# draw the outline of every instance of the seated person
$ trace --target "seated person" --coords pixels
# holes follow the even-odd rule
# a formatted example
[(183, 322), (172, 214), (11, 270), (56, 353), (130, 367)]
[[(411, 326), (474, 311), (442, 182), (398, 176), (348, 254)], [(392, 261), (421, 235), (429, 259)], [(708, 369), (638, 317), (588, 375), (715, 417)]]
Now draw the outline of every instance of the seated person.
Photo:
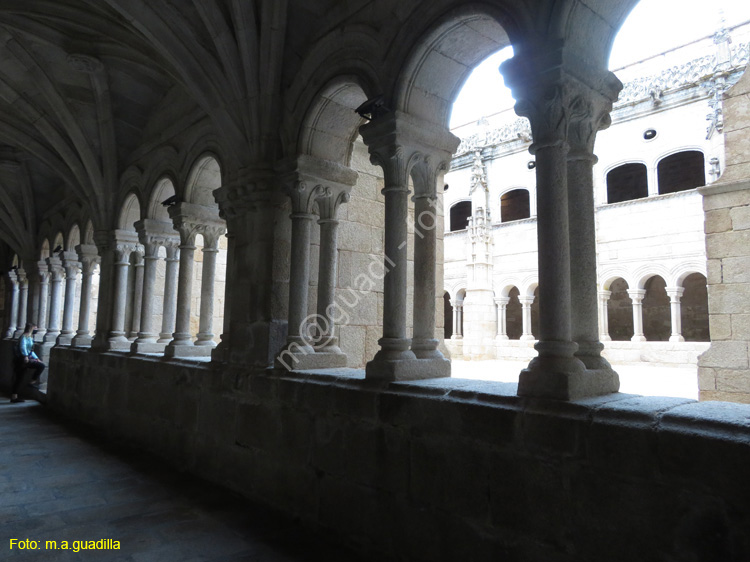
[(39, 383), (41, 373), (47, 367), (44, 363), (40, 361), (34, 350), (34, 343), (32, 334), (37, 327), (32, 323), (27, 323), (23, 333), (16, 346), (16, 363), (14, 371), (11, 392), (11, 403), (18, 403), (26, 401), (18, 396), (18, 392), (22, 388), (22, 384), (28, 369), (33, 369), (34, 374), (30, 384), (35, 385)]

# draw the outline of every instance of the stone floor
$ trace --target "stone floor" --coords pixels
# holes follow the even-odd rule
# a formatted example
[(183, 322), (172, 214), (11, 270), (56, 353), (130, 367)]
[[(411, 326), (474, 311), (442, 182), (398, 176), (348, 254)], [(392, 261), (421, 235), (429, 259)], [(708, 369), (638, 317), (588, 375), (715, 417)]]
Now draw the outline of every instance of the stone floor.
[[(293, 522), (221, 489), (166, 467), (156, 458), (104, 440), (88, 429), (58, 417), (36, 402), (10, 404), (7, 396), (0, 396), (0, 561), (121, 561), (125, 562), (216, 561), (291, 562), (303, 561), (354, 562), (362, 559), (340, 547), (325, 543)], [(111, 539), (120, 543), (120, 550), (73, 550), (74, 541)], [(38, 550), (10, 550), (10, 539), (29, 539), (39, 541)], [(46, 541), (57, 541), (58, 550), (47, 549)], [(69, 551), (61, 550), (62, 541), (68, 541)]]
[[(697, 366), (659, 366), (646, 363), (612, 364), (620, 376), (620, 392), (648, 396), (663, 396), (698, 399)], [(471, 361), (453, 359), (451, 377), (517, 383), (520, 371), (527, 366), (528, 361), (509, 361), (493, 360)]]

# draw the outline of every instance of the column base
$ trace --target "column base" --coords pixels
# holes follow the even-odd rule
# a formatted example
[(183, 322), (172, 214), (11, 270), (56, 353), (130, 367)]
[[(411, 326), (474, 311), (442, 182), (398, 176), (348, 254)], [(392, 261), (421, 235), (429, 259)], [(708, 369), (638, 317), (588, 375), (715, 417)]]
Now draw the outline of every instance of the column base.
[(601, 356), (601, 352), (605, 346), (600, 341), (578, 341), (578, 348), (575, 353), (575, 357), (583, 362), (587, 370), (613, 370), (610, 364), (605, 358)]
[(291, 368), (289, 368), (277, 358), (275, 365), (278, 368), (282, 368), (286, 370), (304, 370), (325, 369), (342, 368), (347, 366), (347, 356), (341, 352), (337, 353), (331, 352), (319, 352), (315, 351), (308, 354), (297, 353), (293, 355), (291, 362), (285, 361)]
[(497, 335), (495, 339), (497, 341), (504, 341), (509, 340), (509, 337), (506, 335)]
[(42, 341), (45, 344), (50, 344), (54, 345), (60, 335), (60, 331), (47, 331)]
[(118, 337), (109, 338), (106, 343), (106, 351), (129, 351), (131, 346), (131, 342), (123, 336), (116, 336)]
[(454, 340), (458, 340), (463, 339), (463, 336), (461, 335), (452, 335), (450, 339)]
[(683, 336), (679, 335), (671, 335), (669, 339), (670, 342), (684, 342), (685, 340)]
[(419, 359), (415, 358), (393, 359), (378, 359), (378, 355), (366, 365), (366, 378), (371, 380), (394, 381), (403, 381), (450, 377), (451, 371), (450, 361), (444, 358)]
[(72, 339), (71, 346), (76, 347), (89, 348), (92, 344), (93, 336), (88, 334), (84, 335), (78, 334)]
[(172, 345), (167, 345), (164, 350), (164, 356), (168, 358), (180, 358), (203, 357), (210, 357), (212, 348), (207, 346), (196, 346), (191, 343)]
[(163, 353), (166, 347), (166, 344), (153, 341), (148, 341), (142, 342), (136, 341), (131, 344), (130, 349), (131, 353)]
[(58, 346), (70, 346), (72, 343), (75, 334), (60, 334), (57, 339), (55, 345)]
[(522, 335), (519, 339), (521, 341), (535, 341), (536, 339), (536, 337), (530, 334), (524, 334), (526, 335)]
[(631, 341), (636, 342), (643, 342), (647, 341), (646, 337), (642, 335), (638, 336), (634, 335), (635, 336), (631, 337)]

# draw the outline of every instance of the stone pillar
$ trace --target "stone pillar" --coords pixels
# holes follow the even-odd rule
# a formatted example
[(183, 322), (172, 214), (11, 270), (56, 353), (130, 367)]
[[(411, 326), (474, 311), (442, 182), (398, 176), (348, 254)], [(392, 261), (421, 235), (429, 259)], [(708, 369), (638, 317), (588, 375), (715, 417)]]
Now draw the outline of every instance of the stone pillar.
[(159, 249), (165, 244), (177, 242), (172, 223), (150, 219), (144, 219), (135, 223), (135, 228), (138, 233), (139, 241), (144, 249), (143, 259), (144, 263), (143, 270), (142, 292), (140, 307), (140, 326), (137, 337), (130, 347), (132, 353), (157, 353), (163, 351), (166, 343), (157, 343), (158, 334), (155, 330), (153, 319), (154, 298)]
[(532, 341), (536, 339), (532, 332), (531, 321), (531, 307), (534, 301), (534, 296), (525, 296), (523, 297), (519, 297), (519, 301), (522, 306), (522, 334), (520, 338), (521, 341)]
[(457, 301), (453, 309), (453, 331), (451, 339), (461, 339), (462, 337), (460, 328), (459, 311), (461, 306)]
[(128, 275), (131, 263), (130, 256), (136, 247), (135, 241), (129, 243), (117, 243), (114, 249), (113, 277), (112, 306), (112, 318), (108, 338), (108, 350), (126, 350), (130, 348), (130, 342), (127, 337), (127, 333), (125, 328), (128, 284)]
[(129, 284), (132, 283), (132, 292), (128, 290), (127, 310), (126, 314), (128, 330), (127, 337), (131, 342), (135, 340), (140, 330), (144, 280), (144, 247), (139, 243), (131, 254), (131, 266), (129, 272)]
[(78, 327), (75, 337), (71, 340), (71, 345), (75, 347), (90, 347), (92, 338), (89, 332), (89, 321), (92, 293), (92, 279), (94, 270), (100, 259), (98, 255), (96, 246), (90, 245), (80, 245), (75, 247), (81, 266), (82, 274), (80, 304)]
[(644, 289), (628, 289), (627, 291), (632, 301), (634, 334), (630, 341), (639, 342), (647, 341), (643, 331), (643, 313), (642, 302), (646, 292)]
[(670, 299), (671, 323), (671, 335), (669, 339), (670, 342), (684, 342), (685, 340), (681, 332), (681, 298), (684, 292), (684, 287), (666, 287), (666, 292)]
[[(440, 169), (439, 163), (450, 157), (458, 145), (458, 138), (442, 128), (430, 123), (421, 121), (396, 110), (377, 117), (360, 128), (360, 133), (369, 150), (371, 162), (382, 167), (384, 173), (385, 229), (383, 336), (378, 342), (381, 348), (365, 369), (367, 378), (383, 380), (403, 380), (449, 376), (451, 366), (442, 356), (419, 360), (411, 349), (406, 329), (408, 217), (409, 176), (413, 172), (418, 196), (430, 196), (434, 191), (435, 172)], [(424, 335), (428, 334), (427, 317), (419, 320)], [(422, 256), (428, 256), (427, 241), (423, 247), (420, 242)], [(434, 297), (429, 305), (433, 309), (437, 306)]]
[(17, 270), (12, 270), (7, 273), (7, 278), (11, 285), (10, 306), (10, 313), (8, 319), (8, 326), (4, 336), (7, 338), (14, 338), (18, 327), (19, 293), (19, 286)]
[(510, 301), (510, 297), (499, 297), (494, 299), (497, 306), (497, 329), (496, 340), (508, 340), (507, 331), (506, 333), (507, 318), (506, 314), (507, 310), (507, 305)]
[(288, 251), (279, 253), (280, 236), (286, 227), (283, 223), (288, 215), (288, 200), (279, 186), (279, 171), (264, 163), (234, 173), (228, 172), (231, 182), (214, 191), (214, 196), (219, 205), (221, 217), (226, 220), (229, 236), (234, 237), (228, 263), (228, 275), (225, 294), (226, 302), (231, 304), (231, 310), (224, 306), (231, 316), (221, 344), (212, 350), (212, 357), (252, 372), (266, 372), (286, 342), (288, 311), (283, 299), (279, 299), (275, 288), (287, 281), (287, 273), (281, 265), (288, 257)]
[[(231, 292), (225, 284), (224, 307), (223, 322), (222, 331), (218, 345), (212, 349), (211, 354), (212, 361), (221, 362), (226, 362), (228, 358), (228, 346), (229, 334), (231, 323)], [(234, 253), (235, 235), (227, 231), (227, 251), (226, 280), (235, 279), (234, 270), (235, 260)]]
[(207, 207), (182, 202), (169, 208), (169, 212), (175, 228), (180, 234), (180, 264), (177, 292), (177, 304), (175, 328), (172, 341), (165, 348), (165, 357), (185, 357), (210, 356), (211, 347), (202, 345), (197, 346), (193, 343), (190, 326), (192, 289), (195, 242), (197, 234), (202, 234), (205, 240), (213, 229), (224, 229), (224, 223), (216, 214), (215, 210)]
[[(22, 332), (25, 327), (25, 325), (28, 321), (28, 296), (29, 282), (26, 276), (25, 270), (21, 268), (17, 270), (19, 290), (18, 319), (16, 323), (18, 328)], [(17, 337), (20, 337), (20, 332)]]
[(428, 360), (433, 377), (450, 377), (450, 363), (437, 348), (439, 341), (435, 336), (436, 314), (437, 212), (437, 193), (436, 188), (445, 171), (448, 167), (451, 153), (436, 151), (426, 155), (416, 163), (412, 171), (415, 189), (414, 202), (414, 263), (413, 336), (410, 348), (418, 360)]
[(71, 345), (75, 332), (73, 329), (73, 318), (75, 306), (75, 299), (78, 273), (81, 268), (81, 264), (77, 259), (78, 257), (76, 252), (67, 251), (62, 253), (62, 258), (65, 275), (65, 285), (63, 315), (62, 330), (56, 341), (56, 345)]
[(177, 287), (179, 256), (179, 241), (173, 241), (165, 246), (166, 252), (165, 284), (164, 295), (162, 323), (161, 331), (157, 343), (166, 345), (171, 341), (175, 326), (177, 299)]
[(47, 332), (47, 327), (49, 295), (50, 270), (47, 261), (42, 260), (38, 262), (39, 282), (39, 315), (37, 323), (37, 333), (34, 339), (38, 342), (42, 342)]
[[(533, 141), (530, 150), (536, 160), (540, 331), (539, 340), (535, 346), (538, 354), (522, 372), (519, 378), (518, 395), (524, 396), (567, 400), (616, 392), (619, 387), (619, 379), (611, 369), (588, 370), (576, 353), (579, 347), (574, 338), (583, 333), (590, 339), (599, 340), (596, 325), (596, 278), (590, 274), (596, 262), (590, 263), (594, 240), (589, 240), (591, 226), (587, 221), (581, 234), (571, 224), (571, 195), (568, 184), (569, 126), (574, 127), (570, 135), (577, 147), (581, 133), (576, 127), (592, 129), (586, 138), (592, 145), (601, 117), (598, 111), (592, 115), (590, 91), (596, 90), (583, 83), (582, 77), (604, 90), (600, 95), (608, 98), (622, 87), (614, 75), (603, 69), (596, 71), (588, 61), (579, 59), (561, 43), (530, 46), (524, 56), (518, 55), (502, 64), (501, 70), (516, 99), (515, 112), (530, 119)], [(585, 288), (573, 290), (571, 269), (582, 264)], [(571, 233), (585, 237), (583, 252), (571, 254)], [(573, 302), (581, 314), (576, 313), (576, 333), (574, 337)], [(584, 164), (575, 166), (579, 170), (592, 164), (584, 159)], [(573, 187), (574, 200), (579, 190), (586, 187)]]
[(358, 174), (350, 169), (337, 167), (335, 176), (329, 173), (329, 180), (327, 186), (318, 196), (317, 203), (319, 211), (320, 241), (317, 312), (318, 332), (318, 340), (314, 346), (319, 362), (329, 368), (346, 366), (347, 357), (339, 348), (335, 330), (335, 323), (333, 311), (335, 304), (335, 291), (338, 269), (338, 228), (337, 211), (341, 204), (349, 201), (351, 188), (356, 182)]
[(568, 131), (567, 176), (568, 198), (571, 295), (571, 327), (573, 340), (578, 346), (575, 356), (581, 360), (588, 370), (605, 370), (599, 376), (612, 393), (619, 388), (619, 378), (607, 360), (600, 355), (604, 345), (599, 340), (599, 299), (597, 283), (597, 262), (593, 167), (598, 160), (593, 152), (596, 133), (611, 124), (610, 111), (622, 84), (613, 74), (605, 72), (602, 81), (608, 90), (604, 95), (577, 82), (575, 89)]
[(196, 231), (187, 224), (183, 224), (178, 227), (181, 242), (179, 248), (180, 252), (179, 273), (177, 289), (177, 300), (175, 330), (173, 338), (166, 348), (165, 353), (167, 357), (178, 356), (174, 352), (175, 348), (193, 346), (190, 331), (190, 318), (192, 294), (192, 284)]
[(43, 341), (46, 344), (54, 345), (60, 333), (61, 326), (60, 321), (62, 302), (62, 283), (64, 276), (64, 269), (61, 261), (59, 257), (52, 257), (47, 259), (51, 276), (50, 284), (49, 325)]
[(608, 302), (611, 296), (611, 291), (605, 290), (599, 290), (598, 294), (599, 296), (599, 308), (600, 320), (599, 324), (600, 328), (600, 341), (612, 341), (609, 334), (608, 321)]
[(215, 273), (219, 239), (225, 232), (225, 228), (208, 229), (204, 231), (203, 264), (201, 286), (201, 295), (199, 329), (195, 345), (215, 347), (213, 328)]
[(456, 339), (463, 339), (463, 334), (464, 312), (464, 305), (462, 300), (461, 304), (457, 304), (457, 318), (456, 331), (458, 335)]

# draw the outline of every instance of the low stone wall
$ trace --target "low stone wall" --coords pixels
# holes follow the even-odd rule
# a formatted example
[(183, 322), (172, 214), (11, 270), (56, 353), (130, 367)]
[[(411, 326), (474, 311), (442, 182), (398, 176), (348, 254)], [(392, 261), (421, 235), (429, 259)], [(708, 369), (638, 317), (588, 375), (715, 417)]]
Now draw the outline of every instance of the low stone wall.
[(644, 342), (610, 341), (604, 343), (603, 355), (613, 364), (641, 363), (645, 362), (651, 365), (678, 367), (695, 367), (698, 361), (698, 357), (709, 348), (710, 342)]
[[(697, 365), (698, 357), (709, 348), (710, 342), (648, 342), (610, 341), (604, 343), (603, 355), (613, 364), (647, 363), (654, 366), (677, 367), (689, 367)], [(535, 341), (505, 340), (497, 340), (495, 344), (495, 359), (517, 361), (522, 360), (529, 361), (538, 354), (534, 348)], [(451, 340), (444, 340), (453, 358), (471, 360), (481, 360), (482, 358), (465, 355), (463, 339)]]
[(449, 379), (387, 384), (364, 381), (360, 370), (337, 374), (248, 374), (213, 366), (66, 349), (53, 349), (49, 402), (54, 409), (151, 450), (173, 464), (284, 511), (325, 532), (353, 544), (376, 560), (441, 561), (587, 561), (750, 560), (750, 484), (746, 475), (750, 460), (750, 406), (724, 403), (701, 403), (675, 398), (647, 398), (618, 394), (568, 404), (518, 399), (515, 384)]

